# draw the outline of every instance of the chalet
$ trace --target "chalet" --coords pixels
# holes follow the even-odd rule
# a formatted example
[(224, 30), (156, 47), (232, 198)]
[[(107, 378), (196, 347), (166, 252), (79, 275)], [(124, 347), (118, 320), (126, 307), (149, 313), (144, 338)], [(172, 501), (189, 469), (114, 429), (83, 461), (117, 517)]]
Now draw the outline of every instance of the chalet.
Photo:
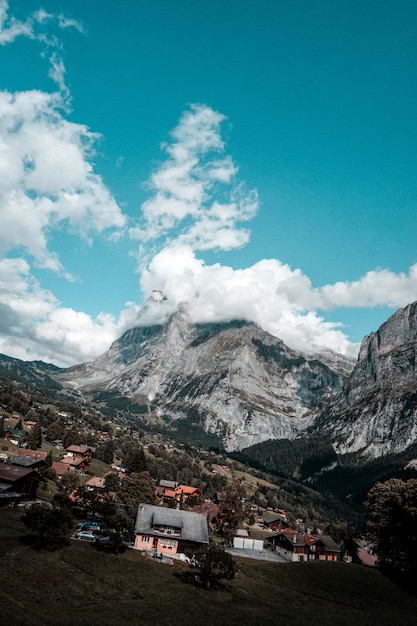
[(264, 514), (263, 519), (263, 524), (264, 528), (272, 532), (279, 532), (284, 529), (288, 529), (290, 524), (286, 521), (286, 517), (281, 514), (273, 512), (269, 513), (269, 512)]
[(36, 499), (37, 488), (39, 483), (40, 477), (37, 471), (31, 468), (5, 463), (0, 464), (0, 505), (7, 504), (21, 500)]
[(170, 500), (185, 501), (191, 497), (201, 497), (201, 492), (197, 488), (186, 485), (182, 485), (175, 481), (161, 480), (159, 484), (155, 489), (155, 494), (159, 502), (162, 503)]
[(195, 505), (192, 509), (192, 511), (201, 514), (205, 515), (209, 524), (209, 526), (214, 532), (219, 522), (219, 506), (210, 501), (205, 501), (204, 503), (199, 505)]
[(299, 561), (320, 560), (337, 561), (340, 557), (340, 547), (335, 543), (331, 537), (327, 535), (305, 534), (289, 529), (284, 529), (269, 540), (272, 546), (279, 554), (292, 561)]
[(26, 440), (28, 435), (28, 431), (24, 430), (17, 429), (11, 428), (5, 428), (4, 437), (5, 438), (15, 445), (19, 446), (23, 444)]
[(46, 460), (47, 453), (43, 451), (39, 450), (32, 450), (25, 448), (19, 448), (18, 451), (19, 454), (27, 456), (44, 461)]
[(69, 470), (77, 472), (82, 473), (87, 469), (88, 461), (86, 458), (71, 456), (73, 455), (66, 455), (61, 459), (61, 463), (68, 465)]
[(41, 458), (27, 454), (25, 449), (23, 454), (13, 456), (11, 454), (8, 458), (8, 463), (36, 470), (38, 473), (46, 467), (45, 460)]
[(207, 519), (205, 515), (188, 511), (173, 509), (141, 503), (138, 508), (135, 526), (135, 536), (134, 549), (172, 556), (182, 553), (189, 549), (195, 549), (209, 544)]
[(94, 476), (85, 483), (85, 487), (89, 490), (95, 491), (97, 490), (101, 491), (104, 489), (105, 485), (105, 477), (100, 477)]
[(362, 539), (350, 539), (346, 544), (346, 554), (345, 559), (347, 562), (351, 562), (368, 567), (377, 567), (378, 556), (374, 552), (373, 547), (369, 543)]
[(75, 457), (85, 459), (87, 462), (91, 459), (95, 451), (94, 447), (86, 445), (71, 445), (66, 448), (67, 455), (68, 453)]
[(64, 475), (71, 471), (73, 471), (68, 463), (58, 462), (58, 461), (52, 463), (52, 468), (56, 473), (57, 477), (60, 478)]

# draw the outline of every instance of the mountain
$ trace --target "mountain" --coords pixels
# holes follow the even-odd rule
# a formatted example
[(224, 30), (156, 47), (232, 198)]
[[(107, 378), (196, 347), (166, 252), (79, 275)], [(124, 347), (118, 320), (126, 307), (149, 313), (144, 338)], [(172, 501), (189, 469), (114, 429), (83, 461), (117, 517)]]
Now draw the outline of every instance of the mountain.
[(126, 399), (141, 412), (143, 420), (162, 425), (166, 430), (183, 435), (193, 433), (195, 438), (209, 437), (211, 441), (228, 450), (238, 450), (253, 444), (271, 439), (292, 439), (313, 424), (333, 393), (342, 388), (346, 370), (353, 366), (348, 360), (328, 354), (321, 361), (318, 357), (310, 358), (289, 348), (279, 339), (262, 330), (254, 324), (241, 321), (215, 324), (193, 324), (188, 315), (186, 305), (182, 305), (166, 324), (129, 330), (111, 346), (109, 350), (94, 361), (59, 372), (55, 378), (63, 385), (69, 386), (93, 402), (107, 401), (121, 407)]
[(45, 363), (42, 361), (32, 361), (28, 362), (0, 354), (0, 371), (5, 378), (22, 382), (43, 391), (56, 391), (62, 387), (52, 376), (61, 370), (55, 365)]
[(356, 365), (344, 384), (343, 388), (323, 411), (315, 426), (316, 430), (330, 434), (335, 449), (339, 454), (360, 453), (363, 457), (374, 458), (403, 451), (417, 440), (417, 301), (399, 310), (384, 323), (379, 329), (363, 339)]
[[(36, 387), (92, 403), (111, 414), (119, 411), (142, 421), (144, 426), (163, 431), (181, 439), (237, 451), (270, 441), (317, 437), (324, 444), (317, 451), (313, 465), (319, 467), (322, 458), (332, 467), (331, 447), (340, 459), (353, 455), (358, 463), (401, 453), (417, 441), (417, 301), (396, 312), (379, 329), (363, 339), (356, 364), (341, 356), (330, 352), (309, 356), (291, 349), (280, 340), (251, 323), (241, 321), (213, 324), (192, 324), (185, 304), (164, 324), (133, 328), (113, 343), (109, 350), (92, 362), (62, 370), (39, 361), (27, 362), (0, 355), (0, 370), (5, 375)], [(276, 466), (284, 448), (274, 445), (257, 450), (257, 458), (267, 455)], [(301, 441), (294, 450), (294, 459), (305, 468), (305, 445)]]

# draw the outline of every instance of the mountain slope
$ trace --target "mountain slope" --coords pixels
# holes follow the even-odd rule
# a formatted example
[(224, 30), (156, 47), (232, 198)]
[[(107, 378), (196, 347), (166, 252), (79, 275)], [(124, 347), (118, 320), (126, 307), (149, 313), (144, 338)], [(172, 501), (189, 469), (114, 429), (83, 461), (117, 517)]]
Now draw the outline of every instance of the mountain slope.
[(316, 429), (330, 434), (337, 452), (341, 454), (360, 452), (369, 458), (373, 458), (390, 453), (401, 452), (416, 441), (417, 433), (417, 301), (399, 310), (384, 323), (378, 330), (363, 339), (355, 368), (345, 383), (343, 389), (322, 413), (316, 424)]
[(120, 394), (148, 407), (147, 418), (163, 417), (164, 423), (174, 430), (196, 427), (217, 437), (226, 450), (236, 450), (268, 439), (292, 438), (311, 425), (331, 393), (341, 388), (344, 378), (316, 358), (309, 359), (297, 352), (290, 349), (280, 340), (250, 323), (237, 321), (226, 324), (191, 324), (186, 306), (182, 306), (166, 325), (132, 329), (115, 342), (108, 351), (93, 362), (71, 368), (59, 374), (57, 378), (63, 385), (68, 385), (91, 398), (96, 398), (104, 392)]

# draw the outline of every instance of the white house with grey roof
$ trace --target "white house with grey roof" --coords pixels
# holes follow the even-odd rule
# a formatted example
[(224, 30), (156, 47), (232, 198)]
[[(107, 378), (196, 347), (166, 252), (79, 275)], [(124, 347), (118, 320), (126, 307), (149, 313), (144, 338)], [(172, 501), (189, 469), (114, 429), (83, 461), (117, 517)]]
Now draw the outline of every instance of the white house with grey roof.
[(134, 548), (144, 551), (152, 551), (156, 553), (172, 556), (190, 549), (195, 549), (209, 544), (207, 518), (204, 514), (140, 503), (138, 509), (135, 526), (135, 535)]

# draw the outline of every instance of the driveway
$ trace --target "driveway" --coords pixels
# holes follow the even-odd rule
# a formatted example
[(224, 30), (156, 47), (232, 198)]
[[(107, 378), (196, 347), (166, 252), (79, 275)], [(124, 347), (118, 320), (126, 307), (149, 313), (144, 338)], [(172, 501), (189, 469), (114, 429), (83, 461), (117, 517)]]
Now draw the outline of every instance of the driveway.
[(272, 562), (288, 563), (289, 561), (283, 557), (274, 552), (270, 550), (264, 550), (260, 551), (247, 549), (227, 548), (226, 547), (226, 551), (233, 556), (237, 556), (239, 557)]

